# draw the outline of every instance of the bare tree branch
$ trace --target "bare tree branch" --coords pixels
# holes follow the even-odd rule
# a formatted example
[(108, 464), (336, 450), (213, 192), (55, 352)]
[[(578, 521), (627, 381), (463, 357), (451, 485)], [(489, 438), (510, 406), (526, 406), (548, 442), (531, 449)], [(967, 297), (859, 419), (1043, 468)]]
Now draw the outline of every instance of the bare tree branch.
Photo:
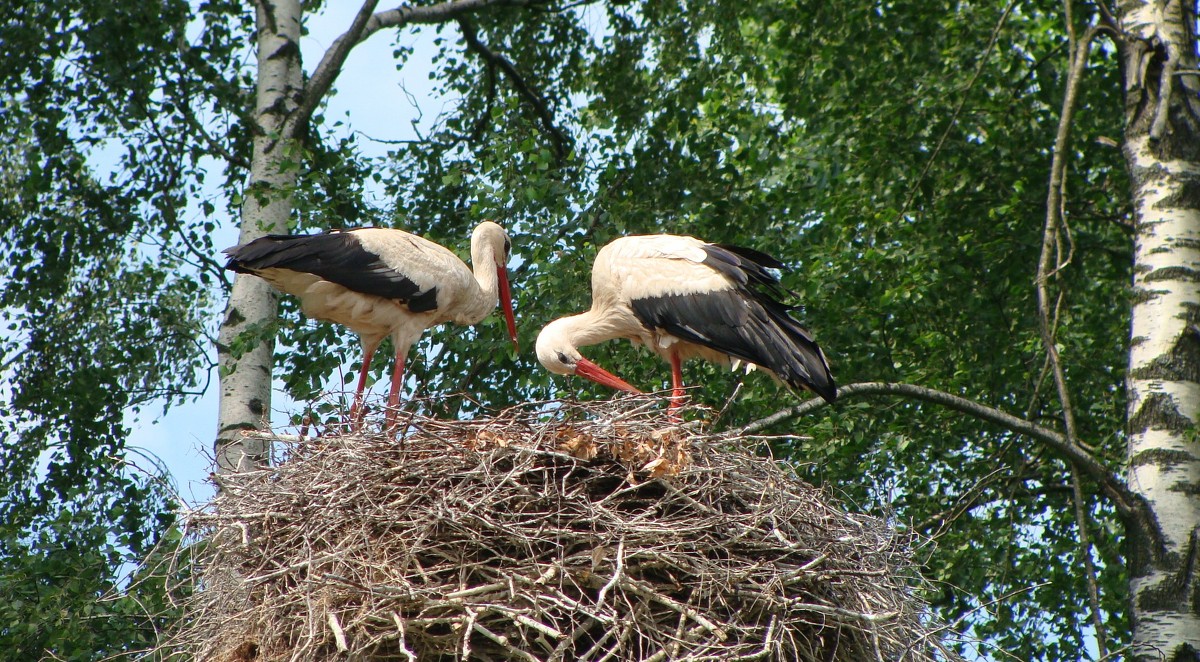
[[(1064, 292), (1060, 291), (1051, 314), (1049, 283), (1070, 261), (1073, 249), (1063, 256), (1062, 235), (1069, 232), (1064, 213), (1068, 144), (1073, 115), (1076, 108), (1079, 88), (1086, 68), (1091, 43), (1099, 29), (1093, 26), (1078, 41), (1075, 34), (1071, 4), (1069, 0), (1065, 3), (1067, 30), (1071, 42), (1070, 70), (1055, 140), (1048, 188), (1043, 238), (1035, 282), (1037, 293), (1039, 328), (1061, 407), (1066, 441), (1073, 446), (1079, 446), (1074, 410), (1063, 366), (1056, 344), (1057, 323)], [(1079, 555), (1084, 567), (1089, 596), (1089, 603), (1099, 651), (1101, 655), (1107, 654), (1106, 635), (1099, 600), (1095, 568), (1092, 557), (1084, 497), (1077, 465), (1072, 464), (1071, 471), (1075, 519), (1079, 535)]]
[(525, 102), (533, 109), (544, 129), (551, 137), (555, 147), (556, 158), (561, 161), (566, 157), (572, 146), (570, 138), (555, 125), (553, 115), (544, 98), (528, 84), (515, 67), (508, 59), (493, 51), (479, 40), (475, 27), (465, 18), (460, 16), (456, 19), (460, 26), (469, 50), (475, 52), (489, 64), (501, 70)]
[(251, 168), (249, 161), (235, 154), (208, 132), (201, 122), (196, 118), (190, 104), (190, 98), (185, 95), (184, 102), (179, 105), (179, 109), (185, 121), (193, 128), (209, 147), (215, 153), (231, 164), (247, 171)]
[(1094, 3), (1100, 14), (1100, 26), (1103, 31), (1118, 35), (1118, 22), (1108, 5), (1104, 0), (1097, 0)]
[(404, 6), (376, 14), (377, 24), (373, 21), (368, 26), (368, 31), (363, 38), (380, 29), (415, 23), (437, 23), (446, 22), (460, 16), (486, 7), (499, 5), (514, 6), (523, 6), (534, 4), (534, 0), (453, 0), (436, 5), (416, 7)]
[[(838, 387), (839, 402), (851, 397), (884, 395), (899, 396), (940, 405), (1026, 436), (1059, 454), (1072, 465), (1097, 482), (1106, 496), (1110, 498), (1126, 525), (1142, 532), (1157, 545), (1161, 545), (1161, 534), (1151, 512), (1143, 499), (1132, 491), (1113, 473), (1080, 445), (1070, 443), (1064, 435), (1003, 411), (965, 398), (922, 386), (898, 383), (863, 382)], [(739, 430), (739, 434), (752, 434), (785, 420), (809, 414), (828, 405), (823, 399), (813, 397), (797, 405), (750, 423)]]
[(305, 88), (304, 94), (287, 127), (288, 138), (296, 139), (306, 133), (310, 119), (316, 108), (332, 86), (352, 48), (368, 36), (366, 24), (371, 21), (378, 0), (365, 0), (346, 32), (337, 38), (325, 53)]
[(1050, 310), (1049, 280), (1070, 261), (1070, 254), (1063, 258), (1060, 242), (1060, 230), (1064, 225), (1062, 210), (1068, 140), (1079, 87), (1087, 61), (1087, 52), (1096, 33), (1094, 27), (1086, 33), (1071, 56), (1072, 66), (1055, 141), (1046, 206), (1046, 217), (1036, 280), (1040, 333), (1047, 352), (1062, 408), (1066, 436), (1069, 442), (1075, 444), (1077, 438), (1074, 413), (1062, 363), (1056, 347), (1057, 304), (1053, 317)]
[(470, 138), (471, 142), (476, 142), (481, 139), (491, 120), (493, 108), (495, 103), (497, 82), (496, 67), (493, 65), (489, 65), (486, 70), (487, 77), (486, 88), (486, 100), (483, 108), (476, 121), (471, 133)]
[(288, 137), (296, 138), (304, 134), (314, 112), (340, 73), (341, 68), (353, 47), (380, 30), (412, 24), (429, 24), (446, 22), (464, 14), (494, 5), (522, 6), (528, 4), (528, 0), (455, 0), (427, 6), (403, 6), (372, 14), (379, 0), (365, 0), (349, 29), (335, 40), (316, 67), (288, 127)]
[(1092, 620), (1098, 651), (1102, 658), (1108, 655), (1107, 638), (1103, 614), (1100, 603), (1098, 582), (1095, 564), (1092, 558), (1092, 546), (1087, 525), (1088, 521), (1087, 503), (1077, 467), (1071, 466), (1071, 480), (1072, 498), (1079, 536), (1080, 558), (1084, 566)]

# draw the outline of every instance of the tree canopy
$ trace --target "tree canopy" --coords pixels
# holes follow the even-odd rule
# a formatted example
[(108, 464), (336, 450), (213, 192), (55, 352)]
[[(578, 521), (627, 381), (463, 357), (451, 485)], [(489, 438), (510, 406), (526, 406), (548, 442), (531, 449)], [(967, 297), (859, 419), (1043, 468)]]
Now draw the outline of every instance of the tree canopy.
[[(546, 321), (587, 307), (590, 262), (601, 245), (623, 234), (669, 232), (751, 247), (777, 256), (791, 267), (783, 276), (841, 383), (914, 383), (1000, 409), (1048, 428), (1061, 429), (1064, 411), (1044, 342), (1037, 289), (1054, 149), (1076, 42), (1097, 17), (1071, 2), (644, 2), (482, 2), (444, 22), (400, 28), (434, 33), (433, 69), (416, 69), (405, 39), (395, 37), (397, 77), (386, 85), (428, 75), (440, 98), (417, 103), (437, 120), (416, 140), (393, 144), (384, 158), (364, 157), (364, 141), (391, 138), (350, 133), (317, 109), (302, 138), (290, 231), (368, 225), (402, 227), (465, 253), (471, 227), (487, 217), (502, 223), (513, 237), (513, 278), (523, 353), (511, 353), (497, 316), (471, 329), (448, 326), (427, 334), (410, 359), (410, 393), (440, 397), (421, 405), (446, 418), (547, 396), (608, 397), (608, 392), (546, 374), (528, 349)], [(45, 586), (71, 592), (69, 610), (114, 589), (121, 561), (144, 553), (170, 529), (172, 505), (152, 480), (127, 468), (128, 415), (152, 403), (186, 401), (212, 374), (208, 344), (226, 281), (211, 234), (243, 205), (256, 126), (250, 115), (254, 8), (234, 3), (166, 1), (148, 5), (11, 3), (0, 11), (0, 41), (20, 55), (0, 60), (0, 226), (10, 274), (0, 282), (7, 332), (0, 347), (11, 386), (4, 396), (2, 583), (41, 582), (40, 600), (9, 604), (10, 621), (40, 624), (36, 647), (111, 653), (146, 629), (143, 620), (101, 642), (65, 634), (54, 642)], [(931, 598), (940, 616), (983, 642), (972, 654), (1035, 660), (1081, 659), (1096, 652), (1097, 619), (1108, 651), (1127, 643), (1130, 629), (1120, 523), (1112, 505), (1058, 453), (1017, 433), (946, 408), (897, 397), (848, 398), (803, 417), (783, 417), (763, 430), (781, 436), (777, 450), (854, 507), (880, 514), (933, 539), (922, 570), (944, 590)], [(1122, 83), (1116, 49), (1102, 39), (1092, 46), (1073, 112), (1050, 306), (1079, 440), (1114, 473), (1124, 460), (1131, 261), (1130, 186), (1122, 156)], [(275, 373), (298, 402), (316, 399), (356, 352), (353, 333), (307, 319), (285, 298), (279, 321), (238, 341), (278, 337)], [(684, 367), (695, 400), (723, 411), (721, 426), (748, 426), (795, 403), (770, 379), (696, 364)], [(590, 348), (587, 356), (647, 390), (662, 386), (670, 372), (656, 359), (622, 342)], [(304, 20), (323, 21), (319, 4), (308, 3)], [(65, 572), (88, 584), (73, 588), (59, 581)]]
[[(803, 318), (829, 354), (839, 381), (912, 382), (960, 395), (1046, 423), (1061, 417), (1040, 341), (1035, 285), (1048, 178), (1062, 92), (1067, 39), (1057, 3), (1014, 10), (994, 4), (782, 3), (623, 6), (529, 17), (504, 14), (481, 30), (540, 91), (561, 125), (576, 126), (573, 153), (557, 157), (558, 142), (516, 93), (492, 98), (486, 63), (465, 52), (447, 55), (439, 78), (464, 102), (431, 139), (455, 148), (435, 151), (418, 144), (396, 153), (397, 223), (455, 240), (475, 218), (502, 217), (517, 230), (517, 253), (529, 268), (518, 278), (523, 327), (532, 336), (545, 320), (587, 307), (586, 269), (598, 246), (621, 234), (667, 231), (746, 245), (783, 257), (794, 269), (784, 280), (804, 305)], [(893, 510), (896, 520), (939, 539), (926, 569), (947, 588), (938, 603), (951, 620), (967, 615), (977, 635), (1028, 659), (1074, 657), (1085, 647), (1086, 590), (1067, 463), (1012, 433), (945, 410), (902, 401), (847, 401), (822, 415), (772, 427), (773, 432), (803, 435), (785, 448), (818, 482), (834, 486), (862, 508)], [(1100, 51), (1076, 114), (1075, 133), (1090, 148), (1073, 154), (1068, 175), (1071, 257), (1061, 271), (1058, 340), (1078, 403), (1080, 436), (1116, 467), (1123, 451), (1121, 382), (1128, 331), (1121, 298), (1131, 271), (1120, 151), (1104, 145), (1121, 134), (1120, 96), (1111, 54)], [(1112, 633), (1124, 632), (1123, 581), (1110, 508), (1100, 501), (1083, 503), (1105, 573), (1101, 607)], [(503, 404), (506, 394), (544, 388), (546, 377), (527, 361), (496, 362), (470, 384), (486, 404)], [(431, 389), (464, 389), (480, 351), (460, 333), (431, 368)], [(592, 349), (593, 357), (641, 386), (662, 385), (663, 365), (623, 345)], [(780, 392), (769, 380), (750, 376), (724, 422), (748, 423), (779, 409)], [(705, 384), (696, 397), (719, 409), (740, 377), (692, 365), (687, 374)], [(606, 31), (585, 49), (563, 49), (583, 15), (602, 13)], [(503, 122), (487, 122), (504, 105), (525, 111)], [(501, 335), (480, 333), (480, 343), (501, 342)]]

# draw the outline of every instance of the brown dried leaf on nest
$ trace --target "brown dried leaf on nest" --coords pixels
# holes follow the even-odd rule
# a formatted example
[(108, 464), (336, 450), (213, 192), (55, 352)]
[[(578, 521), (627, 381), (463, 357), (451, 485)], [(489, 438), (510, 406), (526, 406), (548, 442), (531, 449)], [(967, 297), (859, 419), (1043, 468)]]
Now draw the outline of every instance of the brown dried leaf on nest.
[(557, 441), (557, 449), (578, 459), (589, 460), (595, 459), (599, 453), (599, 448), (594, 439), (588, 434), (571, 425), (564, 425), (555, 430), (554, 434)]
[(494, 430), (488, 429), (475, 430), (473, 435), (464, 440), (464, 446), (470, 450), (481, 451), (487, 450), (493, 448), (507, 448), (512, 442), (506, 436)]
[(691, 427), (666, 425), (662, 413), (645, 399), (594, 404), (536, 403), (472, 421), (410, 420), (402, 443), (372, 435), (342, 437), (337, 443), (293, 445), (281, 467), (231, 477), (208, 511), (192, 515), (191, 524), (207, 543), (196, 548), (192, 575), (197, 585), (183, 627), (163, 643), (163, 655), (179, 652), (187, 659), (225, 659), (246, 642), (254, 642), (258, 660), (391, 659), (406, 660), (720, 660), (925, 661), (947, 656), (918, 596), (922, 587), (912, 556), (917, 540), (898, 534), (879, 519), (849, 514), (777, 463), (744, 449), (748, 441), (704, 434)]
[(642, 470), (648, 472), (651, 478), (660, 478), (666, 476), (676, 476), (690, 464), (691, 458), (688, 448), (689, 441), (676, 426), (652, 432), (650, 437), (657, 442), (658, 450), (658, 457), (643, 466)]
[[(638, 433), (631, 433), (626, 426), (614, 426), (618, 442), (612, 446), (612, 456), (623, 464), (634, 467), (653, 478), (677, 475), (690, 464), (690, 454), (688, 450), (691, 439), (678, 425), (652, 430), (642, 430)], [(629, 476), (630, 484), (636, 484), (637, 480), (632, 471)]]

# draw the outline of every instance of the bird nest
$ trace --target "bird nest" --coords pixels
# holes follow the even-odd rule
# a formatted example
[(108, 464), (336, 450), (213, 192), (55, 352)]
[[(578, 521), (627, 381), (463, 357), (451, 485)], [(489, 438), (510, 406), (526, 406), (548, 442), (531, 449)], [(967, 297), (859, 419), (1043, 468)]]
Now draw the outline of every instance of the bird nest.
[(917, 593), (920, 581), (912, 557), (914, 541), (874, 517), (849, 514), (778, 462), (745, 449), (749, 441), (670, 424), (643, 398), (596, 404), (538, 403), (471, 421), (408, 420), (399, 440), (371, 433), (282, 442), (286, 457), (277, 467), (226, 477), (212, 506), (187, 518), (203, 541), (194, 557), (196, 584), (185, 623), (163, 647), (197, 660), (324, 660), (347, 654), (350, 659), (449, 660), (931, 660), (944, 653)]

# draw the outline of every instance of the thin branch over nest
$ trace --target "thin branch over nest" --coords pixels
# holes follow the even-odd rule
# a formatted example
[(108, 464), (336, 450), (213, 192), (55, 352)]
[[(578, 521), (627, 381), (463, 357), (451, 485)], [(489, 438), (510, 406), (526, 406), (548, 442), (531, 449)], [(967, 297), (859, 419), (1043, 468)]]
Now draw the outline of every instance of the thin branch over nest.
[(702, 434), (693, 427), (668, 425), (651, 401), (636, 398), (598, 404), (534, 403), (470, 422), (411, 418), (399, 441), (366, 434), (285, 443), (287, 458), (279, 467), (223, 477), (223, 490), (207, 511), (190, 513), (189, 522), (204, 541), (195, 561), (196, 589), (184, 627), (164, 642), (164, 649), (202, 660), (322, 660), (343, 653), (354, 659), (443, 660), (930, 660), (946, 656), (917, 592), (922, 586), (912, 558), (916, 541), (875, 518), (849, 514), (778, 463), (745, 449), (751, 439)]

